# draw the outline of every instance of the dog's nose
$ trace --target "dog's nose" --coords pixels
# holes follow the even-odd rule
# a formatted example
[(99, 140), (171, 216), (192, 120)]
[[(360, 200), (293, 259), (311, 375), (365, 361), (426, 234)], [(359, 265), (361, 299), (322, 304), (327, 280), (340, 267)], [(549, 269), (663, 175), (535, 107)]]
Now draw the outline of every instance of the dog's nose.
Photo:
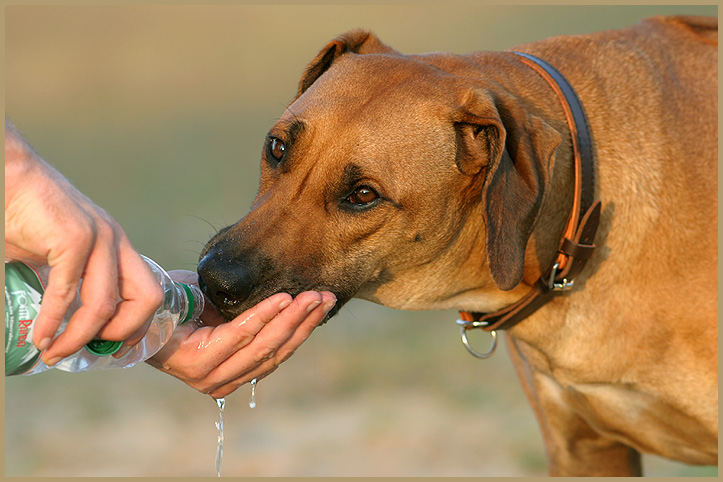
[(204, 293), (221, 312), (234, 312), (236, 307), (248, 298), (253, 288), (249, 280), (249, 275), (242, 264), (235, 262), (230, 262), (210, 251), (200, 261), (197, 268), (199, 277), (199, 285)]

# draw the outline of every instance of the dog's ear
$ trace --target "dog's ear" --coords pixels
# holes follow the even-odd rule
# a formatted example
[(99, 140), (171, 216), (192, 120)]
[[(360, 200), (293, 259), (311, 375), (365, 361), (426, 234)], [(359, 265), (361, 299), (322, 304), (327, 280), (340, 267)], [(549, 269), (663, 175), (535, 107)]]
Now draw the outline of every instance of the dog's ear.
[(398, 54), (398, 52), (382, 43), (376, 35), (368, 31), (360, 29), (355, 29), (347, 32), (338, 37), (327, 44), (310, 63), (305, 70), (300, 80), (297, 94), (297, 98), (305, 91), (331, 66), (335, 59), (342, 55), (350, 52), (359, 54), (380, 53)]
[(532, 114), (515, 102), (506, 102), (503, 108), (499, 99), (494, 100), (487, 92), (475, 89), (469, 92), (460, 109), (456, 112), (455, 121), (457, 140), (457, 164), (461, 172), (470, 175), (485, 175), (482, 191), (482, 209), (487, 231), (486, 245), (488, 266), (492, 277), (498, 287), (503, 290), (513, 289), (522, 280), (526, 247), (550, 187), (555, 151), (561, 142), (561, 135), (542, 119)]

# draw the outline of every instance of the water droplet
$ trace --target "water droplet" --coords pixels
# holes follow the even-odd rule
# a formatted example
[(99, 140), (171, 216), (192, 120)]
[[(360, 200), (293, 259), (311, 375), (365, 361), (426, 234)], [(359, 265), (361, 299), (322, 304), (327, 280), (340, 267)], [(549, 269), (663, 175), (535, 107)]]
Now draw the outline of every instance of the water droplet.
[(218, 431), (217, 449), (216, 458), (216, 466), (217, 476), (220, 477), (221, 475), (221, 462), (223, 453), (224, 435), (224, 418), (225, 398), (222, 397), (215, 400), (219, 409), (218, 419), (215, 425)]
[(256, 393), (257, 380), (255, 377), (251, 382), (251, 387), (252, 385), (251, 392), (251, 396), (249, 402), (249, 407), (253, 409), (254, 408), (256, 407), (256, 403), (255, 399)]

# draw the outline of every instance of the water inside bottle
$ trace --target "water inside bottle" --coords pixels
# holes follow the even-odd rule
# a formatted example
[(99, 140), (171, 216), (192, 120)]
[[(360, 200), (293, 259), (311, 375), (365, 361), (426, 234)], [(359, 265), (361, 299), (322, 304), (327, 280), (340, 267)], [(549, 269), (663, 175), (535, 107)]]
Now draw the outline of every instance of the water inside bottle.
[(221, 475), (221, 462), (223, 453), (224, 435), (224, 416), (225, 398), (222, 397), (215, 400), (219, 409), (218, 420), (217, 418), (216, 426), (218, 433), (217, 445), (216, 462), (216, 466), (217, 476), (220, 477)]

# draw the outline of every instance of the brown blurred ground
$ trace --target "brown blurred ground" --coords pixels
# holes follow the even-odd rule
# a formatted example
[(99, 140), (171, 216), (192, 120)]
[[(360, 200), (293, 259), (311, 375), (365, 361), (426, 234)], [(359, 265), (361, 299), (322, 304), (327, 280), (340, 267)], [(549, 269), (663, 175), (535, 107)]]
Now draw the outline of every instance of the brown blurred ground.
[[(233, 222), (246, 212), (257, 188), (259, 151), (265, 133), (293, 95), (302, 69), (327, 40), (352, 27), (368, 27), (396, 49), (408, 53), (442, 50), (461, 52), (504, 48), (553, 35), (622, 27), (655, 13), (717, 13), (717, 7), (490, 7), (419, 6), (127, 7), (10, 7), (6, 7), (6, 114), (17, 123), (41, 153), (122, 224), (137, 249), (171, 269), (193, 269), (201, 247), (216, 229)], [(490, 361), (473, 360), (459, 343), (455, 312), (398, 312), (355, 300), (313, 336), (282, 368), (259, 384), (256, 410), (248, 409), (249, 388), (245, 387), (227, 399), (224, 476), (415, 476), (545, 475), (545, 458), (537, 427), (503, 349)], [(6, 380), (5, 471), (6, 476), (214, 476), (216, 404), (210, 399), (145, 365), (131, 370), (81, 374), (54, 373)], [(716, 468), (695, 468), (646, 457), (647, 475), (717, 475)]]

